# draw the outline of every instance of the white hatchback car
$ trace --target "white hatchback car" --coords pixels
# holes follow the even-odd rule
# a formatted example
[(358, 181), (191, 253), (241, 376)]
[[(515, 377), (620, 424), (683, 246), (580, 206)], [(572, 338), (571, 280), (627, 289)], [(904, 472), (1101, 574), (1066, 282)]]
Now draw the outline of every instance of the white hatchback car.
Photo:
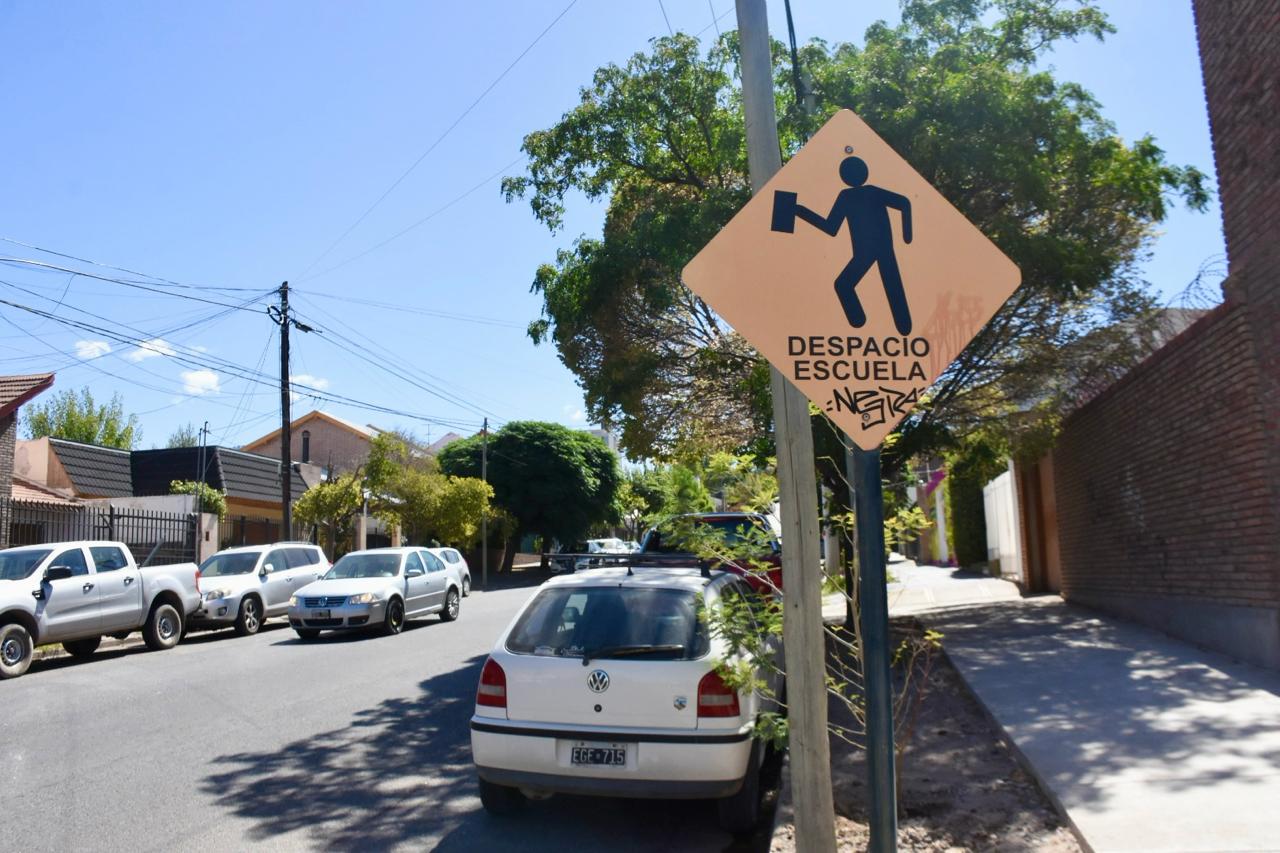
[(426, 548), (439, 558), (444, 561), (447, 567), (457, 571), (461, 587), (461, 593), (463, 597), (469, 596), (471, 589), (471, 576), (468, 563), (463, 555), (456, 549), (448, 547)]
[(512, 813), (528, 799), (557, 793), (649, 798), (718, 798), (721, 824), (732, 833), (750, 830), (757, 820), (762, 744), (752, 738), (753, 723), (770, 702), (753, 692), (736, 692), (727, 686), (715, 669), (727, 653), (720, 641), (711, 639), (698, 608), (716, 608), (727, 595), (755, 595), (738, 574), (693, 570), (604, 568), (555, 577), (544, 584), (501, 636), (482, 669), (470, 734), (483, 805), (494, 814)]

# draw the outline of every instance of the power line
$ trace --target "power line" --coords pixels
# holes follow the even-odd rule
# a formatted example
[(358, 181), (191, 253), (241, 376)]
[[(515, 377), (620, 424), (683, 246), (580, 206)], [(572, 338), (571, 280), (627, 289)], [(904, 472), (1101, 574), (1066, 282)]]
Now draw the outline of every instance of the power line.
[(674, 36), (674, 31), (666, 11), (663, 0), (658, 0), (661, 12), (669, 32), (669, 35)]
[(520, 162), (523, 158), (517, 157), (505, 166), (427, 215), (388, 238), (334, 265), (312, 275), (300, 277), (299, 281), (309, 281), (331, 273), (383, 247), (433, 219), (487, 185)]
[[(295, 387), (301, 388), (317, 398), (366, 410), (408, 418), (428, 423), (469, 428), (478, 425), (477, 421), (430, 416), (384, 406), (316, 388), (300, 383), (294, 383)], [(217, 368), (237, 378), (273, 387), (278, 384), (278, 377), (252, 374), (247, 367), (216, 357), (206, 356), (210, 361), (202, 361), (188, 354), (176, 350), (167, 356), (180, 364), (203, 369)], [(59, 317), (46, 311), (1, 298), (0, 303), (34, 315), (51, 319), (63, 325), (85, 330), (122, 343), (138, 346), (146, 341), (127, 336), (113, 330), (69, 318)]]
[(119, 284), (125, 286), (170, 296), (208, 304), (240, 309), (244, 306), (204, 298), (187, 294), (175, 293), (134, 281), (98, 275), (91, 273), (35, 260), (4, 256), (0, 256), (0, 262), (52, 270)]
[(316, 297), (354, 304), (362, 305), (404, 313), (410, 313), (458, 322), (462, 322), (509, 328), (523, 328), (523, 325), (517, 322), (475, 315), (462, 314), (381, 301), (308, 290), (299, 290), (295, 292), (311, 297)]
[(145, 273), (45, 248), (8, 237), (0, 236), (0, 240), (44, 253), (88, 264), (144, 277), (151, 280), (177, 288), (188, 289), (226, 291), (256, 291), (256, 288), (209, 286), (186, 284)]
[(571, 9), (578, 0), (571, 0), (562, 10), (507, 66), (427, 148), (365, 211), (304, 270), (300, 279), (305, 279), (306, 275), (344, 239), (406, 179), (417, 167), (485, 98)]

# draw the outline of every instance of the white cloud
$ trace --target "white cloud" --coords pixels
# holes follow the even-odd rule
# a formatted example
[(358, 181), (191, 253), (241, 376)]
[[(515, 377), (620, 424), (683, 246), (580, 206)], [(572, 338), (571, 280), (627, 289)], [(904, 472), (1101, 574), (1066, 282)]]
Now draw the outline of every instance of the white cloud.
[(184, 392), (190, 395), (216, 394), (220, 392), (220, 381), (218, 375), (212, 370), (202, 369), (191, 371), (183, 371), (180, 375), (183, 382)]
[(307, 396), (312, 396), (309, 392), (312, 389), (319, 391), (325, 390), (329, 387), (330, 383), (328, 379), (308, 374), (294, 374), (290, 376), (292, 384), (301, 384), (307, 386), (307, 390), (298, 391), (294, 390), (291, 394), (292, 401), (296, 402)]
[(126, 359), (133, 362), (139, 362), (155, 356), (174, 356), (176, 352), (171, 344), (160, 338), (155, 338), (143, 342), (135, 349), (124, 355)]
[(93, 340), (81, 340), (75, 342), (75, 350), (78, 358), (87, 360), (100, 357), (111, 352), (111, 348), (107, 341)]

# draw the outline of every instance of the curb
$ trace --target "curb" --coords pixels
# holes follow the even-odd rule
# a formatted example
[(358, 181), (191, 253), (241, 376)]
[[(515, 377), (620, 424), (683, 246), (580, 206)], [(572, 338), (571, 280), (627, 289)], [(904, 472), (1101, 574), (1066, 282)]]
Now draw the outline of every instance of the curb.
[[(146, 646), (139, 632), (120, 640), (103, 635), (102, 641), (95, 654), (102, 652), (132, 649)], [(36, 662), (71, 657), (59, 642), (36, 647), (33, 653), (32, 662)]]
[(774, 813), (772, 830), (770, 834), (770, 851), (775, 849), (782, 833), (782, 826), (793, 823), (794, 813), (792, 798), (789, 750), (783, 753), (778, 797)]
[(1086, 853), (1095, 853), (1095, 850), (1086, 838), (1060, 799), (1052, 789), (1046, 779), (1018, 746), (1004, 726), (973, 687), (963, 671), (954, 661), (947, 650), (945, 640), (942, 644), (941, 653), (958, 677), (985, 717), (990, 723), (1017, 762), (1030, 776)]

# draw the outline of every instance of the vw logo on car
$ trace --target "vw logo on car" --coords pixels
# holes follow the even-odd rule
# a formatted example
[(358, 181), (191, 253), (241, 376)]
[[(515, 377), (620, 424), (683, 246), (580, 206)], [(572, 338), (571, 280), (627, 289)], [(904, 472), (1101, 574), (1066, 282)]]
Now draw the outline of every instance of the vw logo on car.
[(593, 692), (598, 694), (604, 692), (608, 689), (610, 682), (610, 678), (607, 672), (601, 669), (596, 669), (588, 675), (587, 684), (588, 688)]

